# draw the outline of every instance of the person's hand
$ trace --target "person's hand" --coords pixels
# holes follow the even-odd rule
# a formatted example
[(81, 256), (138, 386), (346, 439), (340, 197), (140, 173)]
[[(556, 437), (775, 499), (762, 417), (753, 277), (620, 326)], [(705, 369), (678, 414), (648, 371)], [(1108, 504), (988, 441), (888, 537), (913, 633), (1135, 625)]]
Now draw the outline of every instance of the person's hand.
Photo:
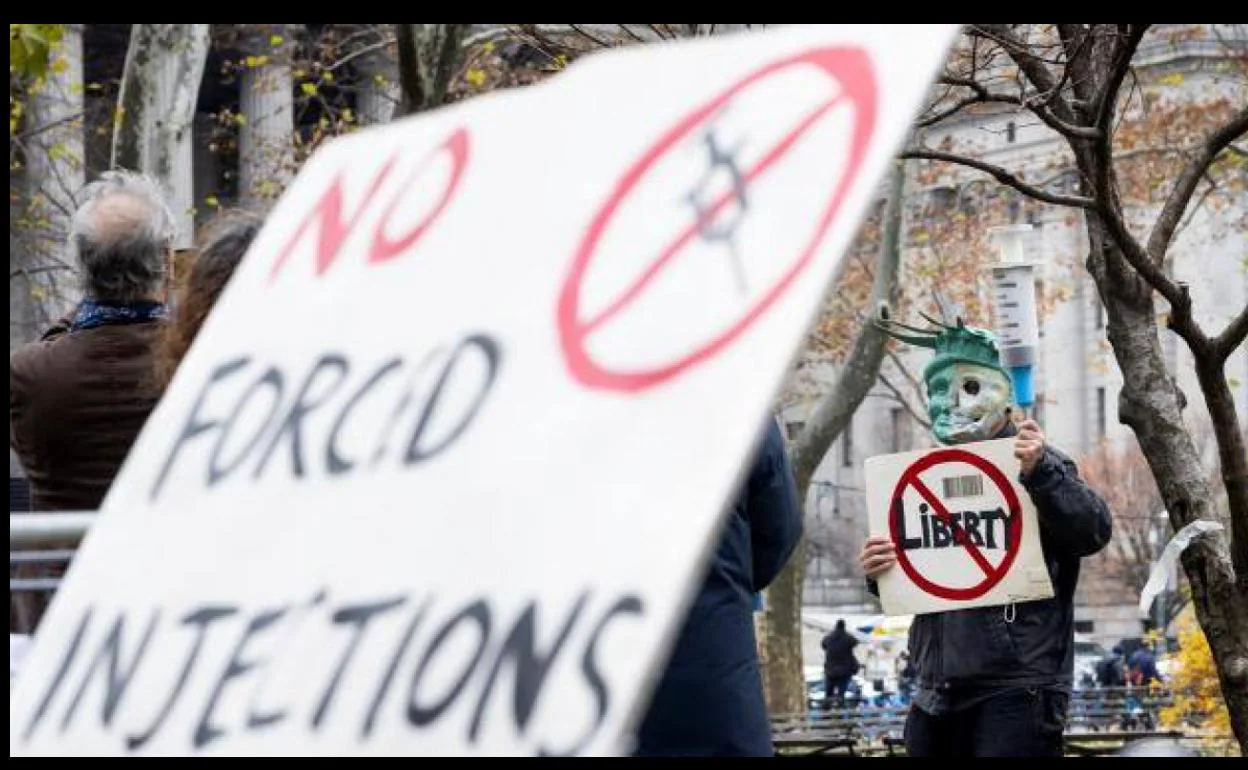
[(894, 546), (890, 539), (884, 536), (875, 535), (868, 538), (860, 552), (859, 557), (860, 565), (867, 577), (873, 579), (886, 571), (894, 565), (896, 558)]
[(1015, 442), (1014, 454), (1020, 460), (1023, 477), (1030, 475), (1043, 455), (1046, 439), (1045, 435), (1037, 423), (1031, 419), (1026, 419), (1020, 423)]

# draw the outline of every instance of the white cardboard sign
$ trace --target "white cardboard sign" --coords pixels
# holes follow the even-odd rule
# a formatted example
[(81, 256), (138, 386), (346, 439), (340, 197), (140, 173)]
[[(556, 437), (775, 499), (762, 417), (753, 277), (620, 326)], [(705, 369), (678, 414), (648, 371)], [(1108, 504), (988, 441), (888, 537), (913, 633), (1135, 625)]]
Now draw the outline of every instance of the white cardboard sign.
[(10, 753), (111, 755), (604, 754), (624, 753), (716, 539), (717, 523), (804, 331), (957, 29), (953, 25), (799, 27), (595, 55), (544, 85), (493, 95), (337, 140), (313, 156), (273, 212), (133, 449), (43, 625), (10, 704)]
[(957, 446), (872, 457), (865, 462), (866, 494), (870, 533), (890, 537), (896, 549), (898, 563), (877, 579), (883, 611), (889, 615), (919, 614), (1044, 599), (1054, 595), (1040, 544), (1036, 509), (1025, 489), (1018, 483), (1019, 461), (1013, 454), (1014, 439), (1000, 439)]

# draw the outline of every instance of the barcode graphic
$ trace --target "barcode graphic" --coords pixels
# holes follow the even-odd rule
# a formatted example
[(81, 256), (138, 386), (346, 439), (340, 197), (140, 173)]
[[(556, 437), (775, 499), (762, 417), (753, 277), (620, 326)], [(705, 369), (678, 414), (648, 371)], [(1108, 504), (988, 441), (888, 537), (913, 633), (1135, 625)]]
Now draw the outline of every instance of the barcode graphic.
[(949, 499), (965, 497), (975, 497), (983, 495), (983, 476), (975, 475), (966, 476), (952, 477), (942, 479), (944, 498)]

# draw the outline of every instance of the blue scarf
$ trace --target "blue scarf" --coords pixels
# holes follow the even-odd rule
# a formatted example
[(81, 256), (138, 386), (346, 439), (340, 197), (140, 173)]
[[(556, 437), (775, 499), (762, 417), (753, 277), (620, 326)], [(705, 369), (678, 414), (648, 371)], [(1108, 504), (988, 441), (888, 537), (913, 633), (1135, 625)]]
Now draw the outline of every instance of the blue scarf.
[(110, 325), (122, 325), (158, 321), (167, 317), (166, 307), (161, 303), (150, 301), (141, 301), (120, 303), (106, 302), (88, 298), (83, 300), (75, 313), (70, 330), (75, 331)]

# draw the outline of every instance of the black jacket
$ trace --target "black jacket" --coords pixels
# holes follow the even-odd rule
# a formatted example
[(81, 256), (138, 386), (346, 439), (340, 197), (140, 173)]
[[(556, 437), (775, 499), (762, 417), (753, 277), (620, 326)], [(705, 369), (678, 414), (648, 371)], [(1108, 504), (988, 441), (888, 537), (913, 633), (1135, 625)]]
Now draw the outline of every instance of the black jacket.
[(794, 550), (802, 532), (802, 516), (782, 435), (771, 419), (768, 428), (736, 500), (703, 585), (692, 606), (639, 731), (637, 754), (647, 756), (770, 756), (774, 753), (762, 686), (753, 622), (753, 596), (773, 581)]
[(1012, 604), (1013, 620), (1007, 623), (1008, 608), (998, 606), (916, 615), (909, 634), (910, 657), (920, 673), (915, 704), (932, 713), (969, 702), (967, 696), (1005, 686), (1070, 687), (1073, 671), (1073, 601), (1081, 558), (1094, 554), (1106, 545), (1111, 535), (1111, 519), (1108, 504), (1079, 478), (1074, 461), (1048, 446), (1032, 473), (1020, 481), (1037, 507), (1042, 548), (1055, 595), (1050, 599)]
[(844, 630), (839, 631), (833, 630), (822, 639), (821, 646), (825, 654), (824, 663), (825, 675), (831, 678), (851, 677), (858, 672), (859, 665), (853, 651), (858, 642), (854, 637)]

